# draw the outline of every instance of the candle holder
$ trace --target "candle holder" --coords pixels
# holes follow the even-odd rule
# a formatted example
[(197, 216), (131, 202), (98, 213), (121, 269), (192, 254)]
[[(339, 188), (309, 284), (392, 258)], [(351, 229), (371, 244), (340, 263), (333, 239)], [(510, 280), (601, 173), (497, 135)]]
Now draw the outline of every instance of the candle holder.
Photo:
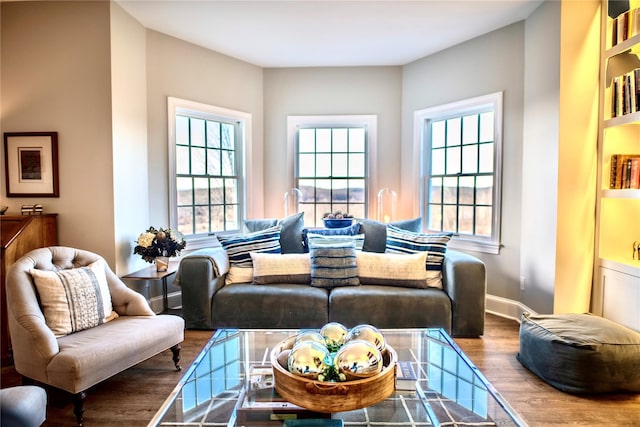
[(384, 188), (378, 192), (378, 221), (385, 223), (389, 223), (395, 219), (396, 217), (397, 193), (389, 188)]

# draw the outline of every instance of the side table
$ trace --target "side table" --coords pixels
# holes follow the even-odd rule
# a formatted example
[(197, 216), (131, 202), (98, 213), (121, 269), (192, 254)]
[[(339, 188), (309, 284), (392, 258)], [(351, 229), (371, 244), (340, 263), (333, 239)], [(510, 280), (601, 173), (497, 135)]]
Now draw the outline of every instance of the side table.
[(180, 260), (175, 260), (171, 259), (169, 263), (167, 271), (157, 271), (155, 264), (132, 273), (122, 276), (122, 279), (154, 281), (159, 280), (162, 282), (163, 301), (163, 308), (162, 313), (166, 313), (169, 311), (168, 302), (168, 286), (167, 279), (172, 276), (177, 272)]

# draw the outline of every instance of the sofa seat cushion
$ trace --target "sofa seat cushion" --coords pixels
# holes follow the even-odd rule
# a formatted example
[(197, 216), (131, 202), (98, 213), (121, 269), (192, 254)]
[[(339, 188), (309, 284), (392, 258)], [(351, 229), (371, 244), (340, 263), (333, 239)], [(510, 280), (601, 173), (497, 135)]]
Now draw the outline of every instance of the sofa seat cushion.
[(517, 358), (520, 363), (549, 384), (563, 391), (573, 393), (640, 392), (640, 334), (614, 322), (594, 315), (581, 314), (530, 315), (526, 312), (522, 317), (520, 329), (520, 348)]
[(451, 301), (445, 292), (439, 289), (432, 288), (426, 289), (404, 288), (394, 286), (362, 285), (355, 287), (332, 288), (329, 298), (329, 321), (339, 322), (348, 327), (352, 327), (362, 323), (368, 323), (380, 328), (440, 327), (451, 333)]
[(247, 283), (226, 285), (217, 292), (212, 302), (212, 324), (222, 328), (319, 328), (328, 322), (327, 313), (328, 290), (299, 284), (276, 284), (258, 285)]
[[(48, 379), (47, 383), (71, 393), (77, 393), (157, 354), (174, 345), (181, 343), (184, 337), (184, 319), (173, 315), (158, 315), (156, 316), (121, 316), (108, 323), (89, 329), (65, 336), (58, 339), (59, 351), (51, 360), (46, 367)], [(105, 364), (105, 359), (110, 362)]]

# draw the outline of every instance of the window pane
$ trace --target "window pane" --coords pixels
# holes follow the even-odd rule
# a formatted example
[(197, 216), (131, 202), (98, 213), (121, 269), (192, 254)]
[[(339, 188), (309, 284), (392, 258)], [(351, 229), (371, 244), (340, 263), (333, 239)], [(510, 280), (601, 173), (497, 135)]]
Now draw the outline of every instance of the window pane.
[(456, 174), (460, 173), (461, 168), (460, 165), (461, 148), (459, 147), (446, 148), (446, 175)]
[(365, 179), (349, 179), (349, 201), (357, 203), (365, 203)]
[(429, 200), (433, 203), (442, 203), (442, 178), (430, 178), (429, 195)]
[(445, 205), (444, 208), (443, 231), (456, 232), (457, 214), (457, 206)]
[(349, 207), (349, 213), (355, 217), (356, 218), (365, 218), (366, 216), (365, 209), (365, 205), (363, 204), (350, 204)]
[(472, 145), (462, 146), (462, 173), (468, 174), (469, 173), (477, 173), (478, 151), (478, 145), (474, 144)]
[(474, 220), (473, 216), (474, 210), (473, 206), (460, 206), (459, 209), (458, 228), (458, 232), (462, 234), (466, 234), (473, 235), (473, 224)]
[(207, 146), (215, 148), (220, 148), (221, 144), (220, 139), (220, 122), (207, 121)]
[(322, 223), (321, 219), (324, 214), (326, 213), (330, 213), (332, 212), (332, 208), (331, 204), (325, 204), (320, 203), (316, 204), (316, 223), (320, 224), (321, 223)]
[(193, 204), (200, 205), (209, 205), (209, 199), (208, 178), (194, 178), (195, 196), (195, 203)]
[(311, 177), (315, 176), (315, 154), (300, 154), (299, 157), (298, 173), (300, 177)]
[(438, 204), (429, 204), (428, 221), (428, 230), (441, 231), (442, 229), (442, 205)]
[(459, 202), (461, 204), (472, 205), (474, 202), (474, 177), (460, 177), (459, 182), (459, 191), (460, 195)]
[(334, 185), (332, 197), (333, 202), (347, 202), (347, 180), (333, 180), (333, 187)]
[(302, 194), (300, 202), (312, 202), (315, 198), (315, 180), (301, 179), (298, 182), (298, 187)]
[(333, 129), (333, 152), (347, 152), (348, 150), (347, 129)]
[(205, 121), (201, 119), (190, 118), (190, 129), (191, 133), (190, 135), (191, 145), (194, 146), (203, 147), (205, 144)]
[(315, 182), (316, 187), (315, 191), (317, 192), (315, 197), (317, 202), (331, 202), (331, 180), (320, 180), (320, 179)]
[(493, 111), (480, 114), (480, 142), (488, 142), (494, 140), (494, 115)]
[(220, 205), (211, 205), (211, 230), (225, 230), (224, 213), (224, 206)]
[(222, 148), (232, 150), (234, 149), (235, 133), (235, 129), (233, 125), (225, 123), (221, 123), (221, 144)]
[(316, 176), (321, 177), (331, 177), (331, 154), (316, 154)]
[(178, 231), (185, 235), (189, 235), (193, 234), (193, 207), (177, 207), (178, 223)]
[(176, 144), (183, 145), (189, 145), (189, 118), (182, 116), (176, 116)]
[(195, 206), (196, 217), (195, 230), (196, 234), (207, 233), (209, 230), (209, 206)]
[(431, 144), (432, 148), (437, 148), (445, 146), (445, 121), (438, 121), (433, 123), (431, 129), (432, 129), (431, 140)]
[(316, 152), (330, 152), (332, 147), (331, 146), (331, 129), (316, 129)]
[(206, 170), (205, 167), (205, 157), (206, 153), (204, 148), (191, 148), (191, 175), (204, 175)]
[(207, 175), (219, 176), (221, 173), (221, 165), (220, 150), (216, 149), (208, 149), (207, 152), (208, 157), (207, 160)]
[(299, 143), (299, 152), (315, 152), (315, 129), (300, 129), (298, 133)]
[(176, 146), (176, 174), (189, 174), (189, 148), (184, 146)]
[(476, 234), (484, 236), (491, 236), (492, 232), (492, 207), (487, 207), (480, 206), (476, 208)]
[(192, 205), (192, 179), (180, 177), (176, 179), (177, 195), (177, 205)]
[(333, 157), (332, 173), (331, 176), (336, 177), (344, 177), (348, 176), (347, 172), (348, 164), (348, 159), (347, 154), (334, 154)]
[(224, 150), (221, 154), (222, 154), (222, 176), (235, 176), (235, 152), (233, 151)]
[(463, 117), (463, 136), (462, 143), (467, 144), (474, 143), (478, 141), (478, 115), (467, 116)]
[(444, 203), (449, 204), (453, 204), (457, 203), (457, 178), (452, 178), (448, 177), (443, 179), (443, 189)]
[(365, 153), (359, 153), (355, 154), (351, 153), (353, 154), (349, 154), (349, 177), (365, 177)]
[(223, 179), (219, 178), (210, 179), (210, 189), (211, 205), (220, 205), (224, 203), (223, 183)]
[(230, 204), (238, 204), (237, 196), (239, 192), (238, 187), (238, 183), (237, 179), (225, 179), (225, 203)]
[(494, 155), (493, 150), (493, 146), (492, 142), (487, 144), (481, 144), (480, 146), (479, 159), (479, 163), (480, 173), (493, 173), (493, 157)]
[(433, 175), (444, 175), (445, 171), (445, 161), (444, 157), (445, 149), (436, 149), (431, 152), (432, 156), (431, 173)]
[(460, 145), (461, 141), (461, 118), (456, 118), (452, 119), (446, 120), (447, 124), (446, 128), (447, 134), (447, 146), (451, 146)]
[(352, 152), (365, 152), (365, 128), (349, 128), (349, 150)]
[(480, 205), (492, 205), (493, 201), (493, 177), (489, 176), (478, 176), (476, 182), (477, 189), (476, 192), (476, 203)]
[(238, 229), (239, 227), (239, 222), (237, 206), (235, 205), (229, 205), (227, 206), (226, 207), (226, 228), (229, 229)]

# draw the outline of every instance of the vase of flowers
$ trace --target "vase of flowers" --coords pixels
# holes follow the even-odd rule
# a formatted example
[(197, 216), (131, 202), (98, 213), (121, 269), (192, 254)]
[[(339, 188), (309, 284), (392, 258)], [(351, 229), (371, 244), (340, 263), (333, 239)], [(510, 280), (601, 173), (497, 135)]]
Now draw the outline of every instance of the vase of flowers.
[(156, 229), (152, 226), (147, 230), (139, 235), (134, 250), (134, 254), (139, 254), (147, 262), (156, 264), (157, 271), (166, 271), (168, 267), (168, 258), (179, 255), (181, 251), (186, 245), (183, 235), (178, 231), (170, 229)]

